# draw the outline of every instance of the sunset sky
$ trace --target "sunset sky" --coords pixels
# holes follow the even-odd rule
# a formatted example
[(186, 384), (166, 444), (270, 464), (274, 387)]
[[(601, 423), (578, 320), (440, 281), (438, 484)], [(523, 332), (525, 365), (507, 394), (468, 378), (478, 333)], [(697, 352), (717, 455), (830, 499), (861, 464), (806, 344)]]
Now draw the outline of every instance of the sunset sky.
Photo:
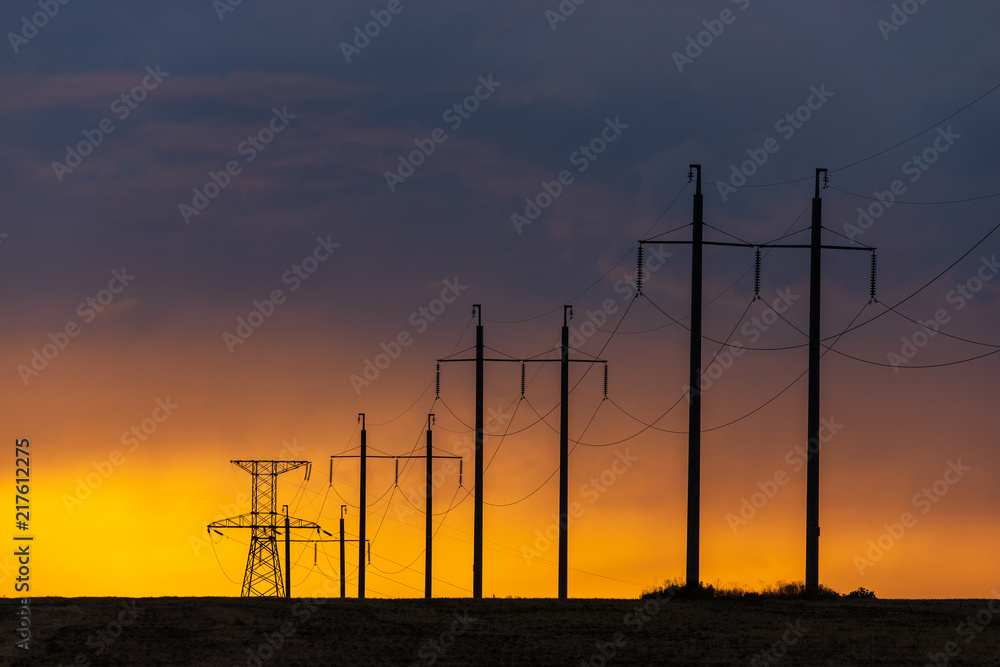
[[(435, 498), (435, 596), (469, 596), (472, 588), (474, 368), (468, 363), (444, 364), (435, 398), (435, 361), (475, 346), (472, 304), (481, 304), (488, 357), (557, 359), (563, 304), (574, 305), (572, 358), (608, 360), (607, 400), (602, 365), (572, 365), (570, 498), (581, 510), (570, 526), (570, 597), (627, 597), (684, 574), (690, 245), (646, 246), (643, 296), (634, 296), (637, 239), (689, 240), (693, 192), (687, 165), (703, 164), (706, 240), (807, 243), (815, 168), (830, 169), (824, 200), (825, 243), (878, 247), (877, 302), (871, 304), (869, 252), (824, 252), (822, 330), (832, 350), (823, 357), (820, 582), (844, 593), (863, 585), (883, 597), (985, 597), (1000, 584), (1000, 452), (996, 401), (1000, 368), (1000, 185), (999, 5), (984, 0), (955, 2), (528, 2), (467, 3), (180, 0), (162, 3), (14, 1), (0, 8), (0, 147), (0, 385), (4, 439), (31, 439), (31, 596), (239, 596), (250, 531), (206, 535), (208, 522), (248, 511), (249, 478), (231, 459), (306, 459), (314, 465), (280, 476), (278, 504), (336, 534), (342, 504), (350, 536), (358, 534), (358, 464), (332, 455), (357, 453), (361, 412), (373, 454), (422, 453), (428, 413), (435, 413), (434, 445), (464, 458), (463, 480), (441, 460)], [(804, 579), (806, 383), (809, 270), (807, 250), (765, 251), (755, 302), (753, 249), (710, 246), (705, 252), (701, 579), (750, 587)], [(558, 492), (559, 364), (529, 364), (522, 400), (520, 364), (486, 364), (485, 596), (556, 596)], [(423, 595), (423, 463), (385, 460), (372, 460), (368, 478), (369, 597)], [(293, 546), (293, 595), (338, 594), (339, 546)], [(16, 559), (0, 555), (2, 594), (13, 598)], [(348, 593), (356, 595), (357, 548), (347, 547)], [(15, 466), (11, 451), (2, 475), (12, 486)], [(18, 535), (11, 506), (8, 545)]]

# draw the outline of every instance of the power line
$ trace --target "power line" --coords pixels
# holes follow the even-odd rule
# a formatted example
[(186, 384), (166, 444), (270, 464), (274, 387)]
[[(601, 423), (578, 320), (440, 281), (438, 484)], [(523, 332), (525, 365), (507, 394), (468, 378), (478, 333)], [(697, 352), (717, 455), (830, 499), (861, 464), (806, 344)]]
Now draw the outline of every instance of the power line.
[[(1000, 197), (1000, 192), (990, 194), (967, 198), (953, 200), (931, 201), (917, 202), (919, 201), (907, 201), (896, 199), (891, 203), (895, 204), (909, 205), (946, 205), (980, 201), (993, 198)], [(882, 201), (877, 198), (856, 193), (832, 186), (829, 188), (851, 196), (872, 201)]]

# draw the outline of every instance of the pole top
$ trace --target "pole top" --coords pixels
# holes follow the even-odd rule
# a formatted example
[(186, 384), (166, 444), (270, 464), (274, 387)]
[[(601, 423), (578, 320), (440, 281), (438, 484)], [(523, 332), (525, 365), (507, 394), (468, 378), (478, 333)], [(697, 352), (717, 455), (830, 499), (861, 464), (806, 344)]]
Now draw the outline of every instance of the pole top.
[(695, 177), (695, 172), (697, 172), (696, 189), (696, 195), (702, 195), (701, 184), (701, 164), (690, 164), (689, 166), (688, 177), (690, 183)]
[(817, 168), (815, 178), (815, 198), (820, 198), (820, 173), (824, 174), (824, 190), (828, 181), (828, 170), (825, 168)]

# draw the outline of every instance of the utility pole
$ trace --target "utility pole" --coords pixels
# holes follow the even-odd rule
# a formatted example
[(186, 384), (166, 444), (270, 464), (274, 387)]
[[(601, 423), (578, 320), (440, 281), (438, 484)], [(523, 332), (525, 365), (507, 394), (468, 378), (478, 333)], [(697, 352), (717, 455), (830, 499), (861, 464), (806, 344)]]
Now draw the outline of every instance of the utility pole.
[[(346, 569), (345, 546), (345, 522), (344, 515), (348, 506), (341, 504), (340, 527), (340, 596), (342, 599), (346, 598)], [(359, 539), (359, 542), (362, 546), (362, 553), (364, 548), (364, 542)], [(363, 564), (359, 562), (359, 569)]]
[(290, 548), (290, 522), (288, 505), (283, 505), (285, 532), (285, 560), (286, 564), (285, 573), (285, 598), (291, 598), (291, 571)]
[(365, 562), (366, 528), (367, 500), (366, 484), (367, 480), (366, 467), (367, 463), (365, 413), (359, 413), (359, 419), (361, 424), (360, 447), (360, 469), (359, 534), (359, 555), (358, 598), (362, 600), (365, 596)]
[[(430, 428), (434, 415), (429, 413), (428, 418), (427, 443), (427, 452), (423, 455), (371, 455), (366, 458), (383, 459), (392, 459), (396, 461), (396, 483), (398, 487), (398, 460), (425, 458), (427, 463), (426, 472), (425, 501), (426, 515), (425, 562), (425, 598), (431, 598), (431, 588), (430, 584), (432, 573), (431, 550), (433, 533), (432, 526), (432, 508), (433, 476), (432, 463), (433, 459), (458, 459), (460, 463), (459, 468), (459, 482), (461, 486), (462, 472), (462, 461), (460, 456), (453, 455), (433, 454), (431, 450), (431, 432)], [(366, 455), (362, 453), (361, 455), (331, 455), (331, 461), (336, 458), (358, 458)], [(361, 558), (364, 558), (365, 541), (363, 537), (359, 538)], [(363, 561), (359, 566), (359, 573), (363, 571)], [(330, 484), (332, 484), (332, 464)]]
[(564, 319), (561, 334), (561, 356), (560, 365), (561, 387), (560, 410), (560, 479), (559, 502), (559, 549), (558, 594), (559, 599), (566, 599), (568, 594), (568, 522), (569, 518), (568, 503), (568, 429), (569, 419), (568, 415), (569, 391), (569, 336), (568, 319), (572, 314), (572, 306), (564, 305)]
[[(559, 564), (558, 593), (560, 599), (567, 598), (568, 544), (568, 408), (569, 382), (568, 365), (573, 362), (605, 364), (605, 399), (607, 391), (607, 361), (599, 359), (569, 359), (569, 334), (568, 321), (572, 316), (572, 305), (565, 305), (560, 359), (558, 360), (561, 365), (560, 454)], [(521, 394), (524, 398), (524, 364), (529, 363), (546, 363), (556, 361), (551, 359), (533, 359), (521, 360), (510, 358), (482, 358), (482, 334), (480, 325), (477, 329), (477, 355), (475, 359), (477, 363), (477, 443), (481, 441), (482, 425), (481, 399), (482, 393), (481, 372), (482, 362), (505, 362), (522, 364), (522, 381)], [(482, 496), (476, 492), (477, 515), (481, 524)], [(438, 360), (438, 367), (443, 362), (473, 361), (473, 359), (447, 358)], [(481, 465), (481, 447), (477, 447), (478, 470), (480, 481), (482, 476)], [(481, 576), (479, 595), (475, 594), (476, 589), (474, 584), (474, 597), (481, 597)], [(479, 563), (481, 563), (481, 533), (479, 547)], [(438, 398), (440, 387), (440, 379), (438, 375)], [(474, 306), (481, 315), (480, 305)]]
[(433, 461), (432, 444), (432, 432), (431, 428), (434, 418), (434, 414), (429, 414), (426, 435), (426, 480), (425, 503), (426, 526), (425, 549), (425, 598), (429, 600), (432, 596), (432, 548), (433, 538), (432, 513), (433, 484), (432, 477), (433, 473), (432, 466)]
[[(807, 434), (808, 444), (807, 471), (806, 587), (808, 593), (815, 594), (818, 590), (819, 518), (819, 429), (821, 333), (820, 329), (821, 253), (822, 249), (853, 250), (866, 250), (873, 253), (872, 270), (872, 298), (874, 294), (875, 247), (861, 246), (822, 245), (822, 201), (820, 197), (820, 174), (827, 174), (827, 169), (816, 169), (810, 244), (759, 244), (724, 242), (706, 242), (703, 238), (703, 197), (701, 191), (701, 165), (691, 164), (689, 178), (697, 171), (692, 241), (671, 241), (639, 240), (637, 296), (642, 295), (642, 249), (644, 244), (692, 244), (692, 302), (690, 336), (688, 496), (687, 567), (687, 587), (696, 587), (699, 583), (699, 555), (701, 391), (702, 287), (702, 248), (707, 245), (756, 248), (793, 248), (808, 248), (811, 252), (810, 276), (809, 353)], [(759, 288), (759, 260), (755, 290)]]
[(285, 513), (284, 522), (286, 542), (286, 573), (283, 581), (277, 544), (277, 535), (279, 531), (279, 514), (277, 510), (277, 475), (305, 466), (305, 481), (309, 480), (311, 465), (308, 461), (236, 460), (231, 462), (250, 474), (252, 478), (252, 499), (251, 512), (210, 523), (207, 528), (209, 532), (223, 528), (249, 528), (251, 532), (250, 548), (241, 593), (243, 597), (257, 596), (290, 597), (290, 540), (290, 528), (300, 528), (321, 530), (319, 524), (287, 516), (287, 506), (283, 506)]
[(822, 236), (822, 200), (820, 196), (820, 173), (826, 174), (827, 169), (816, 169), (814, 197), (812, 201), (810, 279), (809, 345), (807, 439), (806, 568), (805, 581), (807, 594), (814, 595), (818, 593), (819, 579), (819, 464), (820, 354), (821, 336), (820, 323)]
[(697, 172), (696, 189), (693, 205), (691, 309), (689, 379), (688, 498), (686, 584), (689, 589), (697, 588), (700, 583), (700, 522), (701, 370), (702, 316), (703, 244), (703, 203), (701, 165), (697, 164), (689, 167)]
[(483, 464), (483, 430), (484, 424), (483, 415), (484, 373), (484, 345), (481, 304), (474, 304), (474, 308), (478, 316), (476, 331), (476, 364), (475, 453), (474, 473), (475, 493), (474, 526), (473, 598), (478, 599), (482, 598), (483, 558), (483, 523), (484, 515)]

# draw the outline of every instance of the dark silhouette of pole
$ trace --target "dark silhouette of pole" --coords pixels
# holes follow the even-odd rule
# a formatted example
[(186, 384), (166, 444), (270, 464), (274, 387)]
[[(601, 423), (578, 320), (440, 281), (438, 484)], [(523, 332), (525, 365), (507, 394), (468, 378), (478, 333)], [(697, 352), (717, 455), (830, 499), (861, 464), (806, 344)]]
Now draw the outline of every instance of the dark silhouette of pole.
[(359, 555), (358, 598), (362, 600), (365, 596), (365, 559), (367, 499), (366, 484), (367, 479), (366, 470), (367, 461), (366, 442), (365, 413), (359, 413), (359, 418), (361, 422), (360, 457), (360, 477), (359, 542)]
[(700, 580), (699, 550), (700, 536), (700, 445), (701, 423), (701, 344), (702, 340), (703, 218), (703, 198), (701, 184), (701, 165), (689, 165), (696, 173), (696, 189), (693, 205), (692, 275), (690, 338), (689, 412), (687, 538), (686, 584), (688, 588), (698, 587)]
[[(476, 399), (475, 502), (474, 569), (473, 598), (482, 598), (482, 519), (483, 497), (482, 489), (483, 473), (483, 362), (521, 363), (522, 367), (521, 394), (523, 399), (525, 390), (524, 367), (525, 363), (555, 363), (557, 359), (542, 359), (484, 358), (484, 349), (481, 319), (481, 306), (477, 304), (473, 306), (473, 315), (478, 315), (476, 354), (474, 358), (460, 358), (450, 357), (438, 360), (437, 388), (440, 398), (440, 364), (447, 362), (476, 362)], [(562, 336), (562, 356), (558, 361), (562, 364), (562, 380), (560, 458), (560, 482), (560, 534), (559, 597), (565, 599), (567, 592), (567, 577), (568, 475), (568, 364), (575, 362), (592, 364), (599, 363), (605, 364), (605, 399), (607, 392), (607, 374), (606, 361), (601, 359), (569, 359), (569, 335), (567, 317), (572, 317), (572, 306), (566, 305), (564, 309), (564, 322)]]
[(820, 197), (820, 174), (826, 174), (827, 169), (817, 169), (815, 191), (812, 206), (811, 240), (809, 244), (787, 244), (771, 243), (759, 244), (703, 241), (703, 231), (700, 165), (690, 165), (692, 171), (698, 169), (698, 183), (695, 196), (693, 235), (692, 241), (640, 240), (639, 271), (637, 278), (637, 296), (642, 295), (641, 264), (643, 244), (691, 244), (693, 249), (692, 272), (691, 355), (689, 431), (688, 536), (687, 551), (687, 586), (696, 586), (699, 582), (698, 556), (699, 552), (700, 442), (700, 424), (701, 374), (699, 369), (701, 337), (701, 315), (702, 247), (707, 246), (723, 246), (757, 248), (788, 248), (811, 249), (810, 279), (809, 349), (807, 424), (806, 591), (815, 595), (819, 586), (818, 568), (819, 554), (819, 431), (821, 332), (821, 250), (861, 250), (872, 252), (871, 299), (875, 297), (875, 248), (860, 244), (848, 246), (822, 244), (822, 201)]
[(568, 429), (569, 361), (569, 337), (568, 318), (572, 316), (572, 306), (565, 305), (564, 310), (564, 321), (562, 329), (561, 350), (560, 446), (560, 480), (559, 503), (559, 536), (558, 595), (559, 599), (566, 599), (568, 594)]
[[(345, 546), (345, 522), (344, 515), (347, 505), (341, 505), (340, 528), (340, 596), (342, 599), (346, 598), (346, 569)], [(361, 542), (362, 546), (365, 543)]]
[(819, 576), (819, 449), (820, 373), (821, 310), (822, 200), (820, 196), (820, 173), (826, 173), (827, 169), (816, 169), (815, 190), (812, 207), (810, 279), (809, 346), (807, 438), (806, 567), (805, 581), (807, 593), (814, 594), (818, 592)]
[(286, 563), (285, 590), (285, 598), (291, 598), (291, 573), (290, 550), (290, 519), (288, 511), (288, 505), (283, 505), (283, 510), (285, 514), (285, 559)]
[(432, 433), (431, 426), (433, 422), (434, 414), (429, 414), (426, 435), (426, 482), (425, 505), (426, 522), (425, 565), (425, 598), (430, 599), (432, 595), (432, 520), (433, 515), (432, 508), (433, 485), (432, 478), (433, 473), (432, 466), (433, 461), (432, 446)]
[(482, 308), (480, 304), (473, 304), (478, 316), (476, 331), (476, 403), (475, 426), (476, 431), (475, 450), (475, 507), (474, 532), (473, 597), (478, 599), (482, 597), (483, 560), (483, 512), (484, 502), (483, 479), (483, 425), (484, 350), (482, 316)]

